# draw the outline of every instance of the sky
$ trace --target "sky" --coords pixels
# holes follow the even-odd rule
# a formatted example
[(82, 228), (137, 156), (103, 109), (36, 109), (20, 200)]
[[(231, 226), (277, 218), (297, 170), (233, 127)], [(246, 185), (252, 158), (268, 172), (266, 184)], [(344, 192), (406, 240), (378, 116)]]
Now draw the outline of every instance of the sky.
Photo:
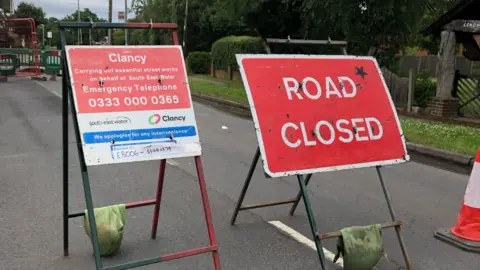
[[(48, 17), (56, 17), (61, 19), (67, 15), (72, 13), (77, 10), (78, 1), (80, 5), (80, 9), (89, 8), (93, 12), (97, 14), (100, 18), (108, 19), (108, 0), (42, 0), (14, 0), (14, 6), (18, 5), (18, 3), (23, 2), (31, 3), (35, 5), (43, 8)], [(117, 22), (118, 11), (124, 11), (125, 0), (113, 0), (113, 9), (112, 18), (113, 22)], [(129, 8), (132, 0), (128, 0)], [(129, 17), (133, 16), (129, 12)]]

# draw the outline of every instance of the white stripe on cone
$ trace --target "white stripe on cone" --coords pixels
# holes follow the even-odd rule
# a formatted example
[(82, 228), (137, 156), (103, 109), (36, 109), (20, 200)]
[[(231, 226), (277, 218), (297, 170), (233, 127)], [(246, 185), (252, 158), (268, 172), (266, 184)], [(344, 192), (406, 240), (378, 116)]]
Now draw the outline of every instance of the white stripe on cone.
[(468, 185), (466, 189), (465, 195), (464, 198), (464, 204), (470, 207), (475, 208), (480, 208), (480, 162), (475, 162), (470, 177)]

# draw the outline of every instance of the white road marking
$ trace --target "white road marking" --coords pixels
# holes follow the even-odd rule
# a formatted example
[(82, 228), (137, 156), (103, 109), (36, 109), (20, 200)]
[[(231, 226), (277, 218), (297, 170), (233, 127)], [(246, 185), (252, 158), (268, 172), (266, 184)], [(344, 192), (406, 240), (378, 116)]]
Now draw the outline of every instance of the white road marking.
[(167, 162), (169, 165), (178, 167), (179, 165), (179, 163), (173, 160), (168, 160), (167, 158)]
[[(303, 235), (283, 223), (279, 221), (268, 221), (268, 223), (276, 228), (285, 234), (291, 237), (300, 243), (305, 245), (313, 250), (317, 251), (316, 247), (314, 242)], [(335, 255), (335, 254), (324, 248), (322, 248), (325, 255), (325, 258), (333, 262)], [(336, 263), (338, 265), (342, 267), (343, 267), (343, 259), (339, 258)]]
[(0, 159), (8, 159), (21, 158), (28, 157), (33, 154), (31, 153), (21, 153), (17, 154), (5, 155), (0, 155)]
[(62, 95), (58, 93), (57, 92), (50, 89), (48, 89), (50, 88), (42, 83), (38, 82), (35, 82), (42, 86), (42, 88), (43, 88), (51, 93), (52, 93), (56, 96), (60, 98), (62, 98)]

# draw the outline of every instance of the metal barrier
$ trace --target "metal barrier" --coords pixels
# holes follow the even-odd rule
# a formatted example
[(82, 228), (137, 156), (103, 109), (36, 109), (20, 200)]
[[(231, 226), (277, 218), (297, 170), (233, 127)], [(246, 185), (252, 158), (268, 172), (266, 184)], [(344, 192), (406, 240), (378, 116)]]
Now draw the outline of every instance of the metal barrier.
[[(60, 58), (61, 51), (57, 50), (42, 50), (40, 53), (40, 66), (44, 69), (46, 74), (52, 75), (56, 75), (60, 74), (62, 68), (61, 63), (61, 56)], [(20, 48), (0, 48), (0, 55), (11, 55), (15, 56), (13, 65), (16, 70), (23, 66), (29, 67), (35, 65), (34, 60), (34, 51), (30, 49)], [(15, 72), (8, 76), (13, 76), (17, 74)]]
[(61, 69), (62, 69), (61, 63), (62, 63), (60, 55), (60, 52), (57, 50), (46, 50), (48, 51), (43, 51), (40, 53), (41, 61), (41, 67), (45, 67), (45, 73), (49, 74), (50, 75), (55, 75), (59, 74)]
[(16, 70), (15, 66), (18, 61), (17, 56), (12, 54), (1, 54), (0, 57), (0, 76), (5, 80), (8, 76), (12, 76), (16, 75)]
[(0, 54), (11, 54), (16, 56), (18, 60), (18, 63), (16, 64), (16, 68), (18, 68), (21, 66), (33, 66), (35, 65), (34, 60), (34, 54), (33, 50), (24, 48), (1, 48), (0, 50)]

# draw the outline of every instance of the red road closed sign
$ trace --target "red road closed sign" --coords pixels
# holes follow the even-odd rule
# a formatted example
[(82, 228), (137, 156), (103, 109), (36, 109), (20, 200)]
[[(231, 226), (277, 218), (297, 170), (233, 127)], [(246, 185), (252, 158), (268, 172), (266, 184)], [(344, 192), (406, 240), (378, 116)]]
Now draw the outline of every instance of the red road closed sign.
[(394, 164), (409, 161), (403, 134), (396, 111), (376, 60), (370, 57), (340, 56), (272, 55), (236, 55), (249, 100), (265, 171), (271, 177), (301, 174)]

